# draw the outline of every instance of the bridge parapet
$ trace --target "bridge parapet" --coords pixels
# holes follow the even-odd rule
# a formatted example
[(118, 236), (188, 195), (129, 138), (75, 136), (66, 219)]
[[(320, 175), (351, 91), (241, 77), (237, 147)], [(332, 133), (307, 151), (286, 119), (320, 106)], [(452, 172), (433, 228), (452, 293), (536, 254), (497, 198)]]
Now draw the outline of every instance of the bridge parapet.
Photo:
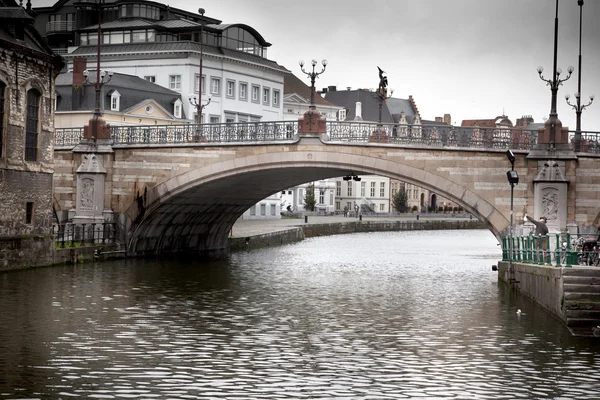
[[(538, 131), (534, 129), (460, 127), (444, 125), (424, 125), (382, 124), (362, 122), (327, 121), (323, 140), (334, 143), (376, 143), (380, 144), (422, 146), (434, 148), (455, 147), (453, 148), (532, 150), (538, 143)], [(206, 124), (110, 126), (110, 138), (112, 146), (164, 145), (239, 144), (258, 144), (268, 142), (294, 142), (298, 137), (298, 121), (272, 121), (268, 122), (249, 122)], [(70, 148), (78, 144), (83, 137), (83, 128), (57, 128), (55, 132), (55, 148)], [(585, 131), (581, 133), (581, 152), (600, 154), (600, 132)], [(569, 147), (573, 148), (573, 138), (576, 131), (569, 131)]]

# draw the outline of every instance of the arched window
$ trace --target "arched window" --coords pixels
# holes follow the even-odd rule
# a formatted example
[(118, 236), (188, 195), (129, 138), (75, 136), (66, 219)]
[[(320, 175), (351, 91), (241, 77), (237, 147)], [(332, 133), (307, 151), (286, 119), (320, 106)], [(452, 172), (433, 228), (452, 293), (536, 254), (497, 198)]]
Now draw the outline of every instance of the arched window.
[(6, 89), (6, 84), (0, 80), (0, 158), (2, 158), (4, 153), (4, 134), (5, 128), (4, 130), (5, 124), (5, 97), (8, 97), (5, 95)]
[(36, 161), (37, 159), (38, 136), (39, 128), (39, 114), (41, 94), (37, 89), (30, 89), (27, 93), (27, 103), (26, 126), (25, 149), (25, 161)]

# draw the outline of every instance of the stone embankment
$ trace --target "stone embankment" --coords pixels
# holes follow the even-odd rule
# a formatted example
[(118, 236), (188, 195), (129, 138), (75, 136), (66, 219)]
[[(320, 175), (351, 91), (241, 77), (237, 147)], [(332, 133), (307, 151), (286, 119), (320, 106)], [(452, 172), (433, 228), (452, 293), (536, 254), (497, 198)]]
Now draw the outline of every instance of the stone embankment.
[(256, 220), (241, 220), (234, 225), (230, 239), (230, 249), (235, 250), (257, 248), (281, 245), (297, 242), (307, 238), (320, 236), (369, 232), (428, 230), (466, 229), (485, 229), (484, 225), (477, 220), (465, 217), (426, 216), (418, 219), (414, 216), (407, 217), (373, 218), (360, 220), (356, 218), (335, 216), (329, 217), (310, 216), (306, 219)]

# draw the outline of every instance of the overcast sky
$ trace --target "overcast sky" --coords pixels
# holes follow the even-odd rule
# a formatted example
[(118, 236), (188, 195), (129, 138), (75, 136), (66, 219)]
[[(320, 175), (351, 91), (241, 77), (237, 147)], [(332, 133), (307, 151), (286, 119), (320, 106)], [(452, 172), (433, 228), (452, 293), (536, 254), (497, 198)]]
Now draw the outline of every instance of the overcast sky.
[[(339, 88), (376, 88), (379, 83), (377, 65), (387, 72), (389, 86), (399, 98), (414, 97), (422, 118), (431, 120), (446, 113), (451, 113), (453, 123), (460, 124), (463, 119), (493, 118), (504, 113), (514, 122), (523, 115), (532, 115), (537, 123), (548, 117), (551, 99), (550, 87), (538, 78), (536, 68), (543, 65), (545, 78), (552, 75), (555, 8), (555, 0), (270, 0), (166, 0), (171, 6), (194, 12), (200, 7), (205, 8), (207, 16), (219, 19), (224, 23), (242, 23), (253, 26), (271, 45), (266, 55), (309, 83), (308, 78), (302, 74), (298, 65), (298, 60), (327, 59), (329, 63), (324, 74), (317, 79), (317, 89), (333, 85)], [(583, 7), (582, 72), (582, 93), (586, 103), (592, 93), (599, 97), (582, 115), (582, 129), (600, 132), (600, 0), (586, 0)], [(576, 0), (560, 0), (559, 13), (558, 65), (565, 73), (569, 65), (576, 67), (573, 76), (561, 86), (558, 95), (558, 114), (564, 125), (575, 130), (575, 111), (566, 104), (564, 95), (577, 92), (579, 39), (579, 7)], [(33, 6), (53, 4), (53, 0), (32, 0)]]

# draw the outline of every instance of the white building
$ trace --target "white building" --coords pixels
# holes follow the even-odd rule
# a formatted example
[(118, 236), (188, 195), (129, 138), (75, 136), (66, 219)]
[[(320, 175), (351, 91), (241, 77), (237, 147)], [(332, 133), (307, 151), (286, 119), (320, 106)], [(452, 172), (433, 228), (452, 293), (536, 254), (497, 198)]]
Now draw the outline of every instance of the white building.
[(354, 212), (357, 205), (361, 213), (390, 213), (390, 178), (374, 175), (360, 175), (360, 182), (350, 176), (337, 178), (335, 180), (336, 187), (335, 200), (335, 213), (343, 213), (345, 208), (350, 212)]

